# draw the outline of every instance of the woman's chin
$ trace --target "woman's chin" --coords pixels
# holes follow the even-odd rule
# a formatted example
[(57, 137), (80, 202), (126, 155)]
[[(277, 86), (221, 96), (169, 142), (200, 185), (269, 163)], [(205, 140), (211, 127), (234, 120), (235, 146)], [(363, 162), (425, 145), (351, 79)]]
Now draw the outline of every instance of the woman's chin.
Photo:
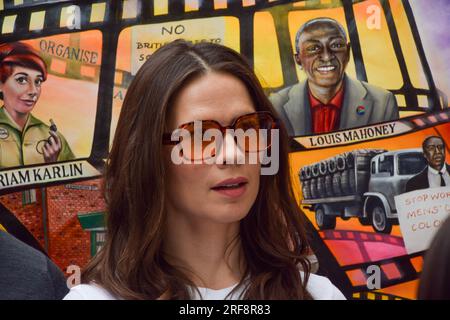
[(26, 105), (22, 107), (17, 109), (17, 113), (24, 115), (28, 114), (29, 113), (33, 110), (34, 106), (35, 105), (29, 106)]
[(246, 205), (241, 204), (239, 205), (234, 205), (222, 206), (216, 210), (212, 210), (208, 212), (210, 219), (215, 221), (219, 223), (232, 223), (240, 221), (247, 216), (250, 210), (250, 207)]

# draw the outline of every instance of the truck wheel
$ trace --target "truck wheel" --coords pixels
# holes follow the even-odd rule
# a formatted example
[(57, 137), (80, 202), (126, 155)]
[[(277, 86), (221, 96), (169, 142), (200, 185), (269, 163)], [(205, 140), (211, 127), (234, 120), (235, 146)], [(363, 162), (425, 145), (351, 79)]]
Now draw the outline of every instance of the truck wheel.
[(311, 197), (312, 199), (316, 199), (319, 198), (318, 190), (317, 185), (317, 178), (312, 178), (311, 180), (310, 189)]
[(320, 230), (329, 229), (334, 229), (336, 225), (336, 217), (334, 216), (330, 216), (325, 214), (325, 210), (320, 206), (318, 206), (315, 211), (315, 219), (318, 226)]
[(391, 221), (387, 218), (386, 213), (384, 207), (381, 203), (377, 203), (373, 207), (371, 215), (372, 219), (372, 223), (373, 229), (377, 232), (381, 233), (390, 234), (392, 227)]
[(346, 170), (341, 173), (341, 189), (344, 195), (350, 194), (349, 181), (349, 170)]
[(335, 172), (332, 177), (332, 185), (334, 196), (340, 196), (342, 195), (341, 184), (341, 172)]
[(352, 194), (356, 192), (356, 180), (355, 171), (354, 169), (350, 169), (349, 172), (349, 193)]
[(332, 181), (332, 177), (330, 173), (329, 175), (325, 176), (325, 189), (327, 197), (333, 197), (334, 195)]
[(358, 217), (358, 219), (361, 225), (365, 226), (369, 226), (371, 225), (371, 221), (369, 217)]

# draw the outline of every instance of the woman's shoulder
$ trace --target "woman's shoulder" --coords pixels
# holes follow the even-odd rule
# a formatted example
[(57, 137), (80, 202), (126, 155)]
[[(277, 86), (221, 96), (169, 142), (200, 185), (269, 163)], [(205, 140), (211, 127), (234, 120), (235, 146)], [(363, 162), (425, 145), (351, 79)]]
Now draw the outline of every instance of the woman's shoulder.
[(310, 293), (314, 300), (345, 300), (346, 298), (342, 293), (328, 278), (311, 273), (307, 285), (307, 291)]
[[(307, 289), (314, 300), (345, 300), (346, 298), (341, 292), (328, 278), (314, 274), (310, 274), (307, 285)], [(118, 300), (109, 291), (94, 283), (82, 284), (72, 287), (69, 292), (64, 298), (64, 300)]]
[(64, 297), (64, 300), (117, 300), (117, 298), (115, 297), (105, 289), (98, 285), (94, 283), (84, 284), (77, 285), (71, 288), (69, 293)]

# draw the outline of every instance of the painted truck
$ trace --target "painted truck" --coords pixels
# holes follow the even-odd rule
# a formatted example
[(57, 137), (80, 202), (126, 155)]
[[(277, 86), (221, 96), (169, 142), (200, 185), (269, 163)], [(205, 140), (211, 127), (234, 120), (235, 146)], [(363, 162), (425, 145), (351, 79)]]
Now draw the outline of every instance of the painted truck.
[(315, 212), (315, 221), (320, 229), (334, 229), (336, 225), (336, 218), (347, 220), (354, 217), (363, 225), (371, 225), (376, 232), (385, 233), (390, 233), (393, 225), (398, 225), (398, 218), (394, 200), (395, 196), (405, 192), (406, 182), (413, 176), (425, 168), (426, 162), (421, 149), (406, 149), (391, 151), (376, 149), (359, 149), (354, 151), (341, 154), (301, 168), (299, 172), (299, 177), (302, 187), (303, 199), (301, 205)]

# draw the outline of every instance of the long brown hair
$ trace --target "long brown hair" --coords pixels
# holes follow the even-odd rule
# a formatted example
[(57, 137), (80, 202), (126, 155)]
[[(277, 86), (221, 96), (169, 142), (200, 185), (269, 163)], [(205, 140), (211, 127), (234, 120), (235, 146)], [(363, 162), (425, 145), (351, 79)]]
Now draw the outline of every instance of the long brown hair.
[[(143, 65), (130, 85), (123, 104), (105, 174), (104, 185), (107, 204), (107, 236), (105, 246), (93, 259), (83, 273), (83, 283), (94, 281), (118, 297), (125, 299), (156, 299), (163, 295), (171, 299), (188, 299), (192, 296), (187, 286), (194, 286), (183, 271), (168, 262), (162, 251), (162, 243), (166, 227), (165, 202), (165, 166), (162, 145), (163, 134), (173, 100), (181, 88), (187, 85), (189, 80), (211, 71), (224, 72), (235, 76), (244, 83), (249, 92), (257, 111), (269, 111), (276, 114), (253, 71), (244, 58), (236, 52), (224, 46), (206, 43), (192, 44), (183, 40), (176, 40), (157, 50)], [(261, 176), (260, 189), (256, 200), (247, 216), (240, 222), (240, 240), (246, 267), (240, 285), (236, 288), (245, 287), (242, 299), (306, 299), (311, 298), (306, 289), (310, 268), (306, 255), (307, 247), (301, 212), (295, 200), (291, 184), (288, 157), (288, 139), (285, 129), (280, 127), (279, 172), (271, 176)], [(299, 269), (305, 274), (302, 278)]]

